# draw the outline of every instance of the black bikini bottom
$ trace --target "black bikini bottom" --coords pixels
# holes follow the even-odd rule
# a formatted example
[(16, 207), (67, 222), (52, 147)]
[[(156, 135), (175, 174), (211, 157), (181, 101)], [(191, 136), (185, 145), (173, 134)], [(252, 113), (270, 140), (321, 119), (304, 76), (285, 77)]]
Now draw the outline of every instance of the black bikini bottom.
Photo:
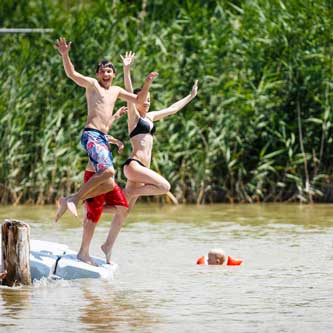
[(128, 158), (130, 159), (127, 159), (122, 165), (122, 169), (124, 174), (124, 168), (127, 164), (128, 165), (133, 161), (135, 161), (141, 165), (141, 166), (146, 167), (142, 162), (136, 159)]

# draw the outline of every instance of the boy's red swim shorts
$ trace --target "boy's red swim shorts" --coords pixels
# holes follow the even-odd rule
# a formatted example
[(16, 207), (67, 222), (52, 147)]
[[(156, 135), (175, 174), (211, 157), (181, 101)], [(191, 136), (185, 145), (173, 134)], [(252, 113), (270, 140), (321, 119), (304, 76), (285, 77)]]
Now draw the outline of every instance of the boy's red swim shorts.
[[(103, 212), (104, 205), (117, 206), (121, 206), (128, 207), (127, 201), (121, 189), (117, 183), (115, 183), (114, 189), (110, 192), (85, 200), (86, 212), (87, 219), (92, 221), (94, 223), (98, 222)], [(84, 174), (84, 181), (85, 183), (96, 173), (91, 171), (86, 170)]]

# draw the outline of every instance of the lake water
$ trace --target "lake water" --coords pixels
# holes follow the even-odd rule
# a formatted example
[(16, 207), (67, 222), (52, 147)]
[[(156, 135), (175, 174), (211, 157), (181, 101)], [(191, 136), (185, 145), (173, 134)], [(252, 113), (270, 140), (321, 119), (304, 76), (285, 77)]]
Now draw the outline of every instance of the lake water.
[[(42, 281), (31, 286), (12, 289), (4, 286), (0, 287), (0, 332), (7, 332), (162, 332), (271, 332), (333, 332), (333, 205), (286, 205), (268, 204), (262, 205), (160, 206), (156, 205), (138, 205), (127, 221), (118, 239), (113, 252), (113, 260), (118, 263), (119, 269), (113, 281), (93, 279), (66, 281)], [(58, 225), (51, 223), (55, 213), (55, 207), (21, 207), (0, 207), (0, 222), (7, 218), (17, 218), (28, 222), (31, 227), (31, 238), (64, 243), (77, 250), (80, 244), (82, 227), (79, 220), (66, 215)], [(206, 254), (209, 248), (222, 247), (228, 255), (243, 258), (244, 262), (240, 267), (222, 266), (195, 266), (196, 258)], [(105, 213), (96, 230), (90, 254), (102, 256), (99, 247), (106, 237), (112, 216)]]

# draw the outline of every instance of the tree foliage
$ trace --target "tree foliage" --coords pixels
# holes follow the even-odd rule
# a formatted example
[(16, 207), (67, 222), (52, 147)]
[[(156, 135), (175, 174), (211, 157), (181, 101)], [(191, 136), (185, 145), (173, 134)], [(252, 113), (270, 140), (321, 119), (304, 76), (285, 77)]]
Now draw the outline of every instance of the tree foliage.
[[(173, 1), (149, 0), (137, 1), (71, 1), (33, 0), (29, 1), (5, 1), (0, 4), (0, 21), (3, 28), (52, 28), (54, 33), (0, 34), (0, 136), (1, 140), (0, 181), (0, 202), (5, 203), (52, 203), (58, 196), (75, 191), (80, 185), (87, 158), (78, 141), (86, 119), (85, 91), (66, 78), (60, 57), (53, 46), (57, 37), (63, 36), (72, 41), (71, 57), (77, 71), (93, 77), (96, 64), (101, 58), (110, 58), (115, 64), (118, 72), (115, 84), (123, 86), (120, 54), (128, 50), (136, 51), (136, 62), (133, 71), (134, 85), (140, 87), (148, 71), (157, 70), (160, 74), (152, 88), (152, 109), (161, 109), (189, 93), (194, 79), (199, 79), (199, 95), (192, 103), (176, 115), (159, 122), (155, 143), (152, 167), (166, 177), (172, 183), (172, 190), (182, 202), (242, 202), (296, 200), (303, 201), (332, 201), (332, 120), (333, 90), (333, 39), (332, 28), (333, 6), (330, 0), (295, 0)], [(115, 155), (118, 181), (124, 186), (124, 180), (119, 167), (131, 152), (125, 119), (121, 119), (112, 130), (112, 134), (127, 143), (123, 155)]]

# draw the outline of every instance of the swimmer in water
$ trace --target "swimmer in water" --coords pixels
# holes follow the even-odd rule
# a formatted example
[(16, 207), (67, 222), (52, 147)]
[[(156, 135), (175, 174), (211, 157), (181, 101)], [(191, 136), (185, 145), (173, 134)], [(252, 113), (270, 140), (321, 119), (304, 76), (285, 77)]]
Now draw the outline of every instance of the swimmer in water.
[(203, 256), (198, 259), (197, 262), (198, 265), (221, 265), (236, 266), (240, 265), (244, 261), (241, 259), (237, 259), (233, 258), (230, 256), (226, 256), (224, 251), (222, 249), (218, 248), (219, 249), (212, 249), (208, 252), (208, 256)]

